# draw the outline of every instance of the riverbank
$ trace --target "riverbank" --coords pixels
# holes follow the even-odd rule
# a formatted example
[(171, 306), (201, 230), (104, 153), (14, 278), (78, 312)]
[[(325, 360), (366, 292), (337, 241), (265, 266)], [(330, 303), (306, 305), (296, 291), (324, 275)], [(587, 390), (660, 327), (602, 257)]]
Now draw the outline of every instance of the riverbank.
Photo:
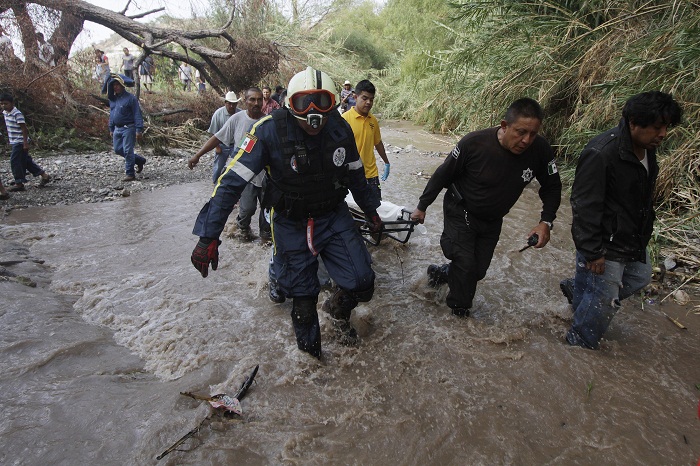
[[(167, 156), (152, 155), (152, 149), (136, 150), (147, 158), (147, 163), (135, 182), (124, 182), (124, 159), (111, 151), (80, 153), (70, 151), (55, 153), (32, 154), (33, 160), (53, 178), (46, 187), (39, 187), (39, 178), (30, 177), (24, 192), (11, 193), (11, 199), (0, 202), (0, 209), (5, 216), (15, 209), (24, 209), (32, 207), (108, 202), (123, 198), (140, 191), (151, 191), (179, 184), (210, 180), (213, 152), (203, 156), (198, 166), (192, 171), (187, 166), (187, 161), (193, 154), (187, 151), (170, 148)], [(422, 153), (438, 156), (451, 150), (450, 139), (418, 129), (408, 122), (392, 121), (383, 126), (387, 153)], [(12, 177), (8, 158), (0, 162), (0, 176), (5, 186), (9, 189)], [(412, 142), (409, 146), (405, 144), (407, 138)]]

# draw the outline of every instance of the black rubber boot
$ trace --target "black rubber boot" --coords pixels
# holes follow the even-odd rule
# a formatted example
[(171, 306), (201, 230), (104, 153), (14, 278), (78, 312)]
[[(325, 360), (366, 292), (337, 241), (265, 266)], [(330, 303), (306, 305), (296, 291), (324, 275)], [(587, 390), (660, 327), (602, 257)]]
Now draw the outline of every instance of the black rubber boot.
[(340, 289), (336, 293), (324, 302), (322, 309), (332, 317), (331, 321), (334, 327), (336, 337), (340, 343), (346, 346), (357, 346), (359, 339), (356, 331), (349, 322), (352, 310), (357, 306), (358, 302), (354, 297), (344, 290)]
[(291, 315), (297, 343), (299, 349), (310, 354), (315, 357), (320, 359), (321, 355), (321, 340), (320, 327), (316, 307), (317, 301), (317, 297), (295, 297), (293, 300), (293, 306)]
[(452, 314), (457, 317), (461, 318), (465, 318), (469, 316), (470, 314), (470, 310), (465, 308), (452, 308)]
[(427, 270), (428, 280), (428, 285), (434, 288), (438, 288), (441, 284), (448, 283), (449, 262), (448, 264), (439, 265), (433, 264), (429, 265)]

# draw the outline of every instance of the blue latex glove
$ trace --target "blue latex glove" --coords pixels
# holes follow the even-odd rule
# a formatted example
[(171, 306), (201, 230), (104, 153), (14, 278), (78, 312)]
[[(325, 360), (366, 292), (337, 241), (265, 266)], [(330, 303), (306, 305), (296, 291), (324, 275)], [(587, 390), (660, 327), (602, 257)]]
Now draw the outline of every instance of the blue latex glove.
[(382, 181), (387, 181), (385, 180), (389, 177), (390, 171), (390, 163), (385, 163), (384, 166), (384, 170), (383, 174), (380, 179)]

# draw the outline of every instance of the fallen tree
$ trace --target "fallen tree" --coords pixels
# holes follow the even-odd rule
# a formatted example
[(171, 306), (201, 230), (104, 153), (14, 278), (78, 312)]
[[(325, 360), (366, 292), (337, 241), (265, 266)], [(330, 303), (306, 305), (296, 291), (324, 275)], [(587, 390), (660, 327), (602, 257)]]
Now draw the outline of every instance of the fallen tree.
[[(17, 25), (25, 51), (25, 64), (32, 68), (46, 68), (46, 63), (39, 59), (40, 53), (36, 38), (36, 27), (31, 18), (28, 10), (32, 4), (45, 8), (46, 17), (57, 21), (53, 34), (47, 42), (53, 47), (53, 58), (58, 65), (67, 61), (73, 43), (82, 29), (85, 21), (93, 22), (109, 28), (128, 41), (137, 45), (144, 50), (137, 60), (136, 67), (150, 54), (165, 56), (175, 61), (188, 63), (198, 70), (204, 79), (217, 91), (235, 88), (235, 82), (222, 64), (227, 60), (233, 57), (237, 50), (237, 41), (228, 31), (237, 8), (232, 5), (230, 14), (226, 23), (215, 29), (184, 30), (141, 23), (135, 20), (162, 10), (161, 8), (130, 16), (125, 13), (132, 1), (129, 0), (123, 10), (119, 12), (108, 10), (80, 0), (40, 0), (26, 1), (10, 0), (0, 8), (0, 15), (11, 9)], [(222, 47), (216, 48), (204, 44), (202, 39), (218, 38)], [(267, 48), (274, 56), (276, 52), (272, 46)]]

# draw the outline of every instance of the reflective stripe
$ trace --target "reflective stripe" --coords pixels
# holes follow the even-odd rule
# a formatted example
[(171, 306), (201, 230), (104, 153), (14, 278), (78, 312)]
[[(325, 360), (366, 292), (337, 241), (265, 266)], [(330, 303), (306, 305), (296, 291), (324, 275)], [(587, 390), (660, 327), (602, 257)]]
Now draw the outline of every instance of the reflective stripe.
[(355, 161), (349, 163), (348, 166), (350, 170), (354, 170), (363, 169), (363, 165), (361, 160), (359, 159)]
[(235, 163), (232, 168), (233, 172), (239, 175), (243, 179), (249, 182), (256, 174), (251, 170), (247, 167), (240, 163)]
[(274, 231), (274, 206), (270, 208), (270, 221), (269, 221), (272, 240), (273, 255), (277, 254), (276, 253), (276, 245)]

